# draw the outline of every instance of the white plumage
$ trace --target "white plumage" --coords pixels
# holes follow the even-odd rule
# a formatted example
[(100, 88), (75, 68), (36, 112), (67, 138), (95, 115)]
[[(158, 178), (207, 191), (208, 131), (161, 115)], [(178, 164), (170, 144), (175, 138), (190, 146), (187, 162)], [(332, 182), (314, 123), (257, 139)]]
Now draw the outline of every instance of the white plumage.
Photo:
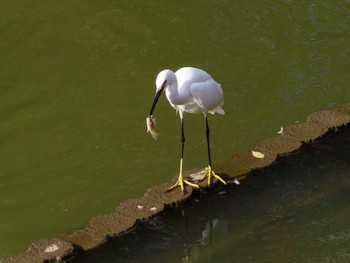
[(155, 128), (153, 129), (152, 123), (153, 115), (152, 115), (158, 100), (165, 89), (166, 96), (171, 106), (179, 112), (181, 121), (181, 141), (182, 145), (181, 152), (180, 168), (179, 179), (174, 185), (166, 190), (170, 191), (179, 185), (184, 192), (184, 183), (196, 188), (199, 186), (183, 179), (182, 172), (182, 167), (184, 152), (184, 145), (185, 141), (184, 130), (184, 124), (183, 120), (184, 116), (184, 112), (193, 113), (203, 113), (206, 121), (206, 134), (208, 150), (208, 165), (206, 168), (206, 174), (201, 180), (208, 176), (208, 183), (209, 187), (213, 176), (225, 184), (226, 183), (220, 176), (216, 175), (212, 169), (209, 136), (209, 129), (207, 115), (209, 113), (213, 114), (217, 113), (223, 115), (224, 111), (222, 107), (224, 99), (223, 92), (220, 84), (215, 81), (208, 73), (200, 69), (192, 67), (184, 67), (174, 72), (168, 69), (161, 71), (156, 78), (156, 94), (147, 120), (150, 124), (148, 129), (152, 134), (156, 134)]
[(175, 72), (168, 69), (161, 71), (158, 75), (156, 82), (157, 91), (161, 89), (164, 82), (166, 81), (165, 91), (168, 100), (172, 107), (179, 111), (181, 117), (183, 112), (196, 113), (202, 112), (205, 116), (208, 112), (212, 114), (216, 113), (223, 114), (225, 113), (221, 106), (224, 100), (221, 85), (214, 80), (208, 73), (200, 69), (189, 67), (184, 67)]

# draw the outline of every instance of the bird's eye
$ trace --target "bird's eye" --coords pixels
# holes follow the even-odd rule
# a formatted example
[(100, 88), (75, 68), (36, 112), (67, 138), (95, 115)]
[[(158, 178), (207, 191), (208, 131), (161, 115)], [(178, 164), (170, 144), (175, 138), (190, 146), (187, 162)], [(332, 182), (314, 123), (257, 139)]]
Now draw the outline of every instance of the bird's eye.
[(162, 87), (166, 87), (165, 86), (167, 82), (167, 80), (165, 80), (162, 85)]

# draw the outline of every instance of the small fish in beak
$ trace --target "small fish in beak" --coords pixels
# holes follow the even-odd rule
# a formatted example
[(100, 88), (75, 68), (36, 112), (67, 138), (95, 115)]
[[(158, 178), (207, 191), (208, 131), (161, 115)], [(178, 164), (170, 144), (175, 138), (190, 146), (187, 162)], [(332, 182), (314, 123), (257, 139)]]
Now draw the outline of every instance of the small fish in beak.
[(156, 130), (156, 118), (151, 115), (149, 115), (146, 119), (147, 131), (148, 133), (149, 131), (152, 136), (154, 140), (157, 140), (158, 136), (158, 134)]

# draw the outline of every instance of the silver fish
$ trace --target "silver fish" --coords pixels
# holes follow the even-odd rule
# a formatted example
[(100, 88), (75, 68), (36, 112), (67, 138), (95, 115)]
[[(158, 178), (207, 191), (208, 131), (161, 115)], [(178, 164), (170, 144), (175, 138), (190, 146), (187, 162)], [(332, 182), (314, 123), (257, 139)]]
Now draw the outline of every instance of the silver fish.
[(153, 138), (153, 139), (157, 140), (158, 136), (158, 134), (156, 130), (156, 118), (150, 115), (146, 118), (147, 131), (148, 133), (149, 131)]

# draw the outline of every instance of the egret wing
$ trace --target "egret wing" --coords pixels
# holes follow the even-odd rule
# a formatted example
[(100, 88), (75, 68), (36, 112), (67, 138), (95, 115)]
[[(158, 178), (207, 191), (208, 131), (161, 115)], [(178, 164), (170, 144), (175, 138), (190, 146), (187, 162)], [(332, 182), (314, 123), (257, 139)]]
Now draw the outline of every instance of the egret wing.
[(202, 82), (193, 83), (190, 87), (190, 92), (193, 97), (198, 104), (198, 106), (202, 108), (204, 112), (206, 112), (224, 114), (224, 112), (221, 106), (223, 103), (223, 92), (220, 85), (212, 79), (209, 79), (208, 81)]

